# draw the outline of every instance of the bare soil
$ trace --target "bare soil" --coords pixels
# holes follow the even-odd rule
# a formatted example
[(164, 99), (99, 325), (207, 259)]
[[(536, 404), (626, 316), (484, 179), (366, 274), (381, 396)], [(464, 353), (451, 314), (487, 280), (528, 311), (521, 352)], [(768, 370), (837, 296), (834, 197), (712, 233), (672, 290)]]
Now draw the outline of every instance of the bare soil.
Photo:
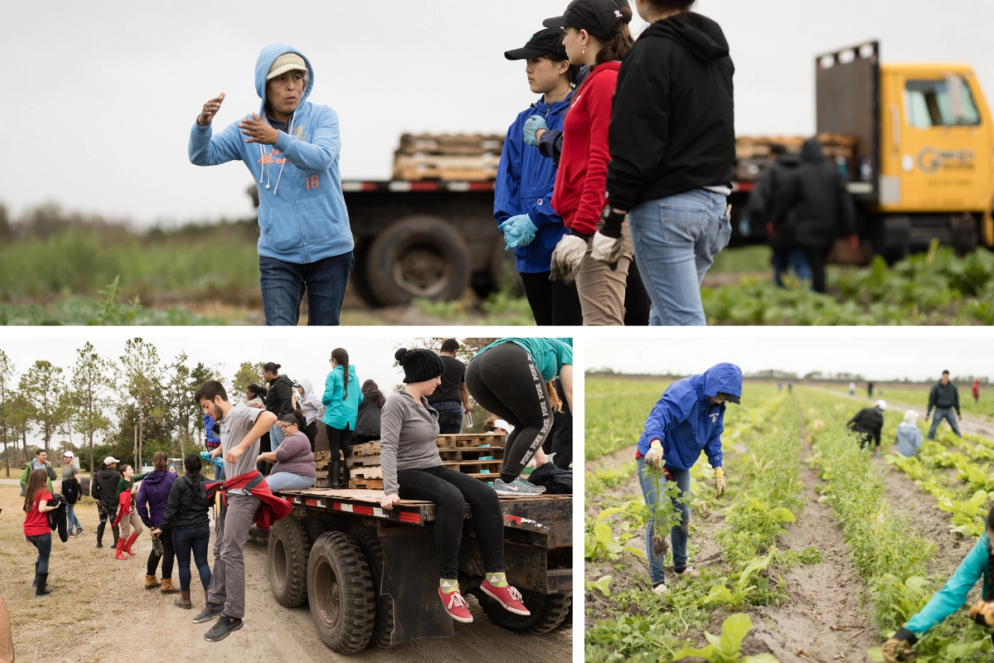
[[(286, 610), (273, 599), (267, 575), (265, 546), (251, 541), (245, 547), (247, 612), (243, 628), (219, 643), (209, 643), (201, 637), (213, 624), (192, 625), (191, 619), (205, 602), (195, 568), (192, 587), (193, 611), (173, 607), (174, 596), (143, 590), (145, 564), (152, 546), (146, 530), (134, 545), (136, 556), (125, 561), (114, 560), (109, 530), (102, 549), (95, 549), (96, 505), (89, 499), (75, 510), (84, 528), (82, 537), (53, 542), (49, 582), (57, 590), (47, 598), (35, 600), (31, 586), (36, 550), (23, 539), (19, 487), (3, 485), (0, 491), (0, 590), (10, 613), (17, 660), (44, 663), (67, 662), (115, 662), (199, 660), (215, 663), (248, 663), (354, 661), (425, 663), (439, 661), (505, 662), (510, 661), (572, 661), (572, 626), (565, 626), (543, 636), (520, 636), (491, 623), (473, 597), (466, 596), (475, 619), (473, 624), (455, 624), (455, 637), (414, 641), (383, 652), (367, 652), (348, 658), (330, 651), (317, 636), (307, 606)], [(173, 579), (178, 585), (178, 573), (174, 569)]]

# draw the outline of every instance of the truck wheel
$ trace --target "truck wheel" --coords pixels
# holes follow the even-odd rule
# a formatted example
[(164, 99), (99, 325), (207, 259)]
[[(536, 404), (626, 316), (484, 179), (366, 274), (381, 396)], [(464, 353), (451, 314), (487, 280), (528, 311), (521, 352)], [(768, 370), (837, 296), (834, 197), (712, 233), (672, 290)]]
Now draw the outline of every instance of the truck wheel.
[(479, 298), (485, 299), (495, 292), (507, 289), (519, 297), (524, 295), (523, 285), (516, 269), (514, 252), (506, 251), (502, 236), (498, 235), (491, 248), (489, 262), (486, 269), (474, 272), (471, 278), (471, 286)]
[(979, 237), (978, 238), (977, 224), (975, 219), (970, 213), (950, 218), (950, 225), (952, 237), (952, 244), (958, 256), (963, 256), (973, 251), (977, 248)]
[(307, 601), (307, 572), (311, 543), (303, 523), (296, 518), (288, 517), (275, 523), (270, 531), (268, 542), (268, 574), (273, 594), (278, 603), (289, 608), (300, 606)]
[(332, 527), (328, 522), (321, 518), (315, 517), (307, 517), (303, 519), (303, 524), (306, 530), (309, 540), (312, 545), (320, 536), (326, 532), (331, 531)]
[(319, 537), (312, 546), (308, 563), (307, 586), (311, 614), (320, 638), (331, 650), (344, 655), (356, 654), (365, 648), (371, 637), (375, 621), (376, 605), (371, 571), (359, 545), (349, 536), (341, 532), (327, 532)]
[(391, 640), (394, 629), (394, 605), (392, 597), (380, 594), (381, 583), (384, 563), (382, 548), (374, 531), (363, 529), (357, 529), (352, 532), (352, 536), (361, 548), (369, 564), (372, 573), (374, 590), (376, 595), (376, 612), (375, 625), (368, 645), (368, 649), (383, 650), (392, 647)]
[(490, 619), (502, 627), (518, 633), (533, 635), (543, 634), (555, 629), (565, 620), (571, 609), (571, 593), (545, 595), (527, 590), (522, 590), (523, 602), (531, 613), (528, 617), (513, 614), (505, 610), (499, 603), (482, 592), (476, 593), (481, 606)]
[(885, 216), (880, 218), (874, 226), (874, 232), (872, 236), (874, 251), (882, 256), (891, 265), (907, 257), (910, 251), (911, 218), (907, 216)]
[(381, 305), (403, 305), (415, 298), (426, 298), (436, 300), (456, 300), (463, 292), (468, 283), (471, 269), (469, 251), (464, 240), (452, 226), (437, 218), (428, 216), (410, 216), (397, 221), (379, 235), (370, 248), (365, 264), (366, 276), (370, 290)]

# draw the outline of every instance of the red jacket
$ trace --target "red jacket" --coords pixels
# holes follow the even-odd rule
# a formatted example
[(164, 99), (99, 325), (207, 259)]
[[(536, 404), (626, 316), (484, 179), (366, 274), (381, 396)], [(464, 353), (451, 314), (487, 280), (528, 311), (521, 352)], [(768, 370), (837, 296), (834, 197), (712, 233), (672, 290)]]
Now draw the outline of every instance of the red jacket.
[(253, 521), (260, 530), (269, 530), (272, 524), (292, 513), (292, 506), (290, 501), (273, 495), (262, 474), (255, 470), (248, 473), (229, 478), (222, 482), (204, 483), (208, 499), (212, 500), (217, 492), (221, 491), (223, 504), (227, 506), (226, 491), (232, 489), (243, 489), (249, 491), (251, 495), (260, 499), (261, 503), (253, 517)]
[(606, 201), (605, 193), (610, 152), (608, 139), (613, 100), (620, 63), (614, 61), (596, 66), (575, 94), (573, 103), (566, 116), (563, 132), (563, 146), (551, 204), (567, 228), (588, 235), (594, 234)]
[(131, 512), (131, 500), (132, 494), (131, 490), (125, 490), (118, 496), (119, 504), (117, 515), (111, 526), (117, 526), (122, 518), (124, 516)]

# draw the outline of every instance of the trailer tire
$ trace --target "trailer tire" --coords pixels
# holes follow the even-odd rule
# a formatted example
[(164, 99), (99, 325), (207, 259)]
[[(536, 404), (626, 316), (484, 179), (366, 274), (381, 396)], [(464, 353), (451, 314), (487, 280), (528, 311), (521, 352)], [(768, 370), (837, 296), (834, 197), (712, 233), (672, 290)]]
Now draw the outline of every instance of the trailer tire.
[(435, 300), (451, 300), (459, 298), (469, 283), (471, 267), (469, 251), (465, 241), (451, 225), (438, 218), (429, 216), (411, 216), (400, 219), (385, 229), (372, 243), (365, 264), (367, 283), (372, 294), (381, 305), (405, 305), (415, 298), (425, 298)]
[(952, 245), (958, 256), (964, 256), (972, 252), (977, 248), (979, 241), (978, 225), (975, 218), (969, 214), (965, 214), (950, 218), (950, 225), (952, 237)]
[(289, 608), (298, 607), (307, 601), (308, 560), (311, 548), (311, 542), (303, 523), (296, 518), (286, 517), (275, 523), (269, 532), (268, 545), (268, 575), (273, 594), (278, 603)]
[(335, 652), (345, 655), (355, 654), (366, 648), (373, 631), (376, 609), (372, 573), (360, 547), (353, 538), (341, 532), (327, 532), (319, 537), (312, 546), (308, 563), (307, 586), (311, 614), (319, 636), (325, 644)]
[(382, 547), (375, 532), (371, 530), (357, 528), (350, 533), (362, 550), (369, 564), (373, 577), (373, 584), (376, 597), (376, 615), (374, 628), (368, 645), (368, 649), (383, 650), (393, 647), (391, 641), (394, 628), (394, 604), (392, 596), (380, 594), (384, 562)]
[(540, 635), (554, 630), (565, 620), (571, 609), (571, 592), (547, 595), (527, 590), (522, 590), (523, 603), (532, 614), (528, 616), (515, 615), (505, 610), (499, 603), (482, 592), (477, 592), (476, 595), (484, 611), (490, 619), (502, 627), (517, 633), (532, 635)]
[(324, 533), (332, 530), (331, 524), (322, 518), (314, 517), (307, 517), (303, 519), (303, 523), (310, 541), (312, 545)]

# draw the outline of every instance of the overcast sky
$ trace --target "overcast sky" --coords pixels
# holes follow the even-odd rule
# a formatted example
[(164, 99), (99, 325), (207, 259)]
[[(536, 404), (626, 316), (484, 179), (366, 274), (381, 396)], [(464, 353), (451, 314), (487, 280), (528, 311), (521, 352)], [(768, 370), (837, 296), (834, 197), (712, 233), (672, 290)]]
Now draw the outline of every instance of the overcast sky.
[(879, 338), (848, 339), (837, 336), (833, 339), (800, 338), (780, 338), (765, 340), (759, 338), (627, 340), (623, 344), (586, 341), (586, 366), (593, 368), (610, 368), (624, 373), (698, 374), (717, 363), (728, 362), (738, 364), (746, 374), (771, 368), (804, 375), (811, 372), (860, 374), (870, 380), (937, 380), (942, 370), (950, 370), (953, 378), (959, 375), (994, 378), (994, 357), (991, 339), (895, 339)]
[[(223, 91), (227, 96), (215, 123), (220, 128), (259, 108), (252, 71), (261, 46), (280, 40), (306, 53), (316, 70), (311, 102), (333, 106), (340, 116), (343, 146), (341, 166), (345, 178), (388, 178), (399, 135), (404, 132), (504, 132), (515, 116), (533, 101), (520, 62), (506, 62), (502, 51), (522, 46), (544, 18), (561, 14), (567, 0), (381, 0), (374, 2), (303, 0), (286, 5), (258, 1), (138, 3), (113, 0), (91, 3), (57, 0), (45, 3), (5, 3), (0, 58), (8, 70), (0, 118), (7, 155), (0, 166), (0, 200), (17, 216), (25, 209), (51, 200), (69, 209), (147, 224), (253, 216), (246, 189), (253, 181), (240, 162), (203, 170), (188, 164), (188, 132), (205, 101)], [(994, 14), (991, 0), (958, 0), (940, 5), (922, 0), (760, 0), (699, 0), (698, 10), (718, 20), (727, 34), (736, 66), (737, 131), (741, 134), (806, 134), (814, 131), (813, 63), (815, 54), (875, 38), (881, 39), (883, 63), (907, 61), (961, 61), (974, 65), (985, 90), (994, 89), (990, 28)], [(644, 27), (637, 17), (632, 26), (636, 34)]]

